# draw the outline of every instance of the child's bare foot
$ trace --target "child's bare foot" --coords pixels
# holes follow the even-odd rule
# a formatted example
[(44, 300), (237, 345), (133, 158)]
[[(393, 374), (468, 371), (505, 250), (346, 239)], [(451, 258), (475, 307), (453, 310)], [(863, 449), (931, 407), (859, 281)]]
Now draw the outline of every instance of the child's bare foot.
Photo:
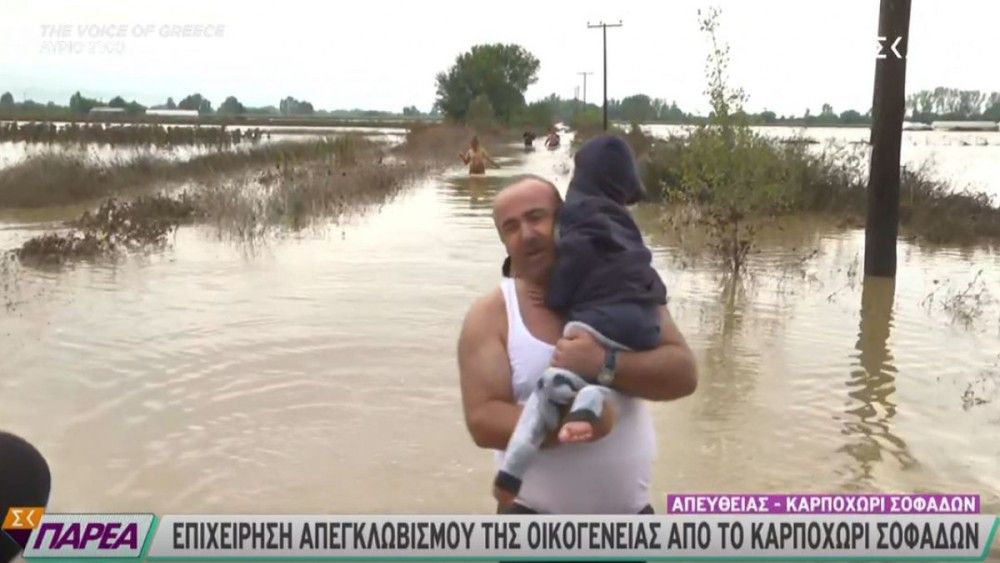
[(594, 436), (594, 427), (590, 422), (584, 421), (571, 421), (565, 423), (561, 428), (559, 434), (559, 440), (563, 443), (584, 442), (592, 440)]
[(516, 494), (509, 491), (496, 486), (494, 486), (493, 490), (493, 494), (496, 499), (501, 506), (509, 506), (513, 504), (516, 498)]

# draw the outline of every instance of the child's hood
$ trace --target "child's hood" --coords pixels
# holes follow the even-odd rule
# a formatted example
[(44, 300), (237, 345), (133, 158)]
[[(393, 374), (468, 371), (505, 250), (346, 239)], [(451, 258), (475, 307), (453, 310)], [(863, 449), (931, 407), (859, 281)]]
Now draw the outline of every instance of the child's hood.
[(573, 177), (570, 183), (570, 191), (577, 190), (582, 194), (600, 197), (606, 197), (619, 204), (626, 205), (640, 201), (645, 194), (645, 190), (640, 179), (631, 148), (621, 139), (612, 135), (602, 134), (586, 142), (574, 156), (575, 163)]

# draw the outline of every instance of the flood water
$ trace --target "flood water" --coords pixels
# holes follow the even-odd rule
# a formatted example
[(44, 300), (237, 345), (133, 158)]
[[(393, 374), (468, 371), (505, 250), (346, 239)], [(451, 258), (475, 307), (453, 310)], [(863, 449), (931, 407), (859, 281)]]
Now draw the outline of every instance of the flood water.
[[(6, 277), (14, 306), (0, 312), (0, 427), (27, 437), (48, 457), (53, 473), (52, 511), (403, 513), (491, 513), (492, 454), (476, 448), (463, 425), (454, 353), (461, 321), (472, 300), (496, 287), (503, 253), (490, 219), (490, 196), (514, 174), (530, 172), (549, 177), (564, 189), (572, 166), (566, 143), (562, 149), (515, 155), (485, 178), (468, 178), (459, 167), (416, 183), (387, 205), (344, 224), (319, 226), (252, 246), (219, 238), (210, 227), (182, 227), (168, 249), (146, 256), (46, 270), (23, 267)], [(650, 209), (637, 210), (671, 296), (670, 311), (698, 357), (701, 384), (693, 397), (652, 405), (659, 451), (652, 484), (658, 512), (666, 492), (739, 492), (938, 491), (982, 494), (984, 512), (1000, 513), (1000, 255), (993, 251), (926, 248), (901, 240), (896, 283), (862, 281), (863, 232), (824, 226), (822, 221), (792, 222), (781, 236), (762, 237), (749, 279), (734, 285), (706, 258), (691, 260), (684, 243), (662, 230)], [(0, 249), (7, 250), (36, 232), (29, 223), (0, 224)]]
[[(989, 194), (993, 199), (994, 206), (1000, 204), (1000, 131), (949, 131), (937, 130), (929, 131), (903, 130), (900, 159), (902, 165), (914, 169), (926, 166), (931, 176), (947, 180), (955, 191), (966, 189)], [(835, 150), (855, 145), (867, 157), (871, 152), (867, 143), (870, 137), (870, 129), (866, 127), (800, 127), (770, 126), (751, 128), (757, 133), (777, 139), (804, 139), (816, 142), (808, 147), (812, 151)], [(684, 135), (693, 127), (672, 125), (645, 125), (643, 129), (656, 136)]]
[[(25, 141), (0, 141), (0, 170), (20, 163), (35, 155), (48, 153), (65, 154), (90, 164), (111, 166), (127, 164), (141, 158), (177, 161), (186, 161), (204, 155), (222, 151), (237, 151), (246, 150), (261, 144), (294, 141), (309, 141), (325, 137), (331, 138), (348, 134), (362, 134), (377, 142), (394, 143), (402, 142), (407, 130), (399, 128), (367, 128), (347, 126), (301, 127), (279, 126), (228, 126), (228, 131), (239, 130), (245, 132), (256, 129), (264, 133), (256, 143), (247, 140), (222, 146), (207, 144), (179, 144), (163, 146), (152, 144), (110, 144), (93, 142), (75, 143), (68, 142), (56, 143), (33, 143)], [(173, 128), (191, 128), (196, 126), (179, 124), (169, 126)], [(58, 127), (64, 127), (69, 123), (53, 122)], [(218, 126), (206, 125), (200, 128), (218, 128)]]

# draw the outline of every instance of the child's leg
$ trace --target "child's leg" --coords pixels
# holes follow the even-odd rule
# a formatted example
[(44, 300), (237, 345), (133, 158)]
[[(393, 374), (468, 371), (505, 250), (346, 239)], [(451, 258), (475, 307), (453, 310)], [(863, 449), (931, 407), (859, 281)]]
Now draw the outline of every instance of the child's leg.
[(609, 388), (599, 385), (589, 385), (580, 390), (576, 397), (560, 431), (559, 437), (561, 442), (575, 442), (588, 441), (593, 438), (595, 428), (603, 413), (604, 403), (610, 396), (611, 392)]
[(538, 385), (525, 404), (520, 417), (509, 441), (501, 468), (496, 477), (494, 485), (494, 495), (503, 504), (512, 503), (521, 485), (521, 480), (528, 465), (547, 435), (558, 427), (560, 421), (561, 407), (570, 403), (579, 389), (585, 386), (586, 382), (574, 373), (557, 368), (549, 368), (539, 380)]

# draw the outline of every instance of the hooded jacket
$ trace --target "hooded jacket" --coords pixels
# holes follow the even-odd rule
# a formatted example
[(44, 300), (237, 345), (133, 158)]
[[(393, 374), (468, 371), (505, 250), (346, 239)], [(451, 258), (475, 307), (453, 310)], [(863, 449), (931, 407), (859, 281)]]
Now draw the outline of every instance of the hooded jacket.
[(666, 288), (651, 263), (651, 254), (643, 241), (638, 227), (625, 206), (640, 201), (645, 194), (631, 150), (623, 140), (610, 135), (601, 135), (585, 143), (574, 157), (575, 168), (566, 197), (557, 217), (557, 254), (555, 267), (547, 288), (546, 305), (553, 310), (568, 313), (572, 321), (573, 313), (591, 306), (627, 302), (653, 306), (666, 303)]

